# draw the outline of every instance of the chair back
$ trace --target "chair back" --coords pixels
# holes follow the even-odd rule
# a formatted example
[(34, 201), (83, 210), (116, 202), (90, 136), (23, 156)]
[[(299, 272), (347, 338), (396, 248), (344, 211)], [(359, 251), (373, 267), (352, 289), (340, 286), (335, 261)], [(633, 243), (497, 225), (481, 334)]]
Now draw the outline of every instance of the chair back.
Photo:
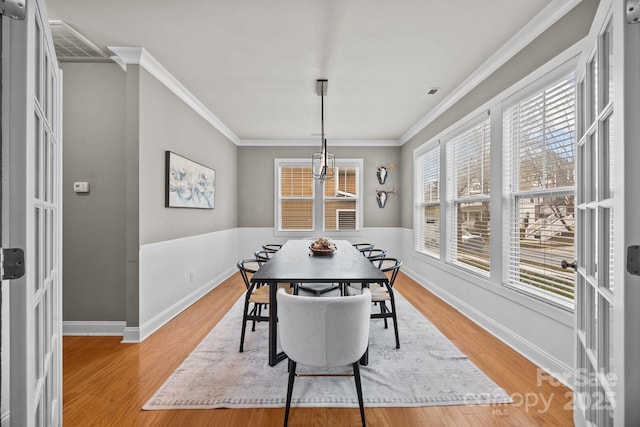
[(295, 362), (314, 367), (331, 367), (349, 365), (360, 359), (366, 351), (368, 344), (371, 307), (371, 294), (368, 288), (360, 295), (344, 297), (311, 297), (288, 294), (281, 288), (277, 294), (279, 336), (282, 348), (289, 358)]
[(362, 251), (372, 249), (374, 248), (374, 244), (366, 243), (356, 243), (351, 245), (359, 251)]
[(389, 279), (389, 286), (393, 287), (395, 280), (402, 265), (402, 261), (396, 258), (379, 258), (375, 260), (375, 263), (382, 272), (386, 274)]
[(237, 266), (240, 272), (243, 279), (245, 285), (248, 290), (251, 285), (250, 281), (254, 273), (257, 272), (261, 265), (260, 260), (256, 259), (245, 259), (238, 261)]
[(262, 247), (262, 249), (268, 252), (277, 252), (282, 246), (282, 244), (263, 244)]
[(254, 257), (259, 261), (261, 265), (265, 263), (271, 259), (275, 253), (276, 252), (266, 250), (262, 249), (264, 250), (259, 250), (254, 253)]
[(361, 253), (368, 259), (378, 267), (380, 265), (378, 261), (382, 258), (386, 257), (387, 253), (387, 251), (383, 249), (377, 248), (370, 248), (372, 249), (361, 250)]

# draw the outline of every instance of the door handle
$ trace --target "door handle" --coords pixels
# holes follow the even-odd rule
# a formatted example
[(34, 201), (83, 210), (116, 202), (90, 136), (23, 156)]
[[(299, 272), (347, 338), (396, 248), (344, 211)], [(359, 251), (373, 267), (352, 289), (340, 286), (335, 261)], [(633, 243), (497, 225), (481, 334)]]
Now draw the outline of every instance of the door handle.
[(572, 263), (567, 262), (566, 260), (562, 260), (561, 263), (561, 267), (564, 269), (571, 268), (575, 271), (577, 271), (577, 264), (575, 259)]

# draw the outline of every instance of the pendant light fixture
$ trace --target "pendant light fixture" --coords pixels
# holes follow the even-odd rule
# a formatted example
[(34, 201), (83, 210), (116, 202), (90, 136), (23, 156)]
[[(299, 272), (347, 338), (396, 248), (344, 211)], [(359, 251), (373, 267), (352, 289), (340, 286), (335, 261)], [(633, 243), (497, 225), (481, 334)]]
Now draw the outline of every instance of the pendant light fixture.
[(316, 94), (321, 97), (321, 152), (314, 152), (312, 158), (312, 177), (324, 184), (324, 179), (333, 177), (335, 170), (335, 157), (333, 153), (328, 152), (327, 147), (327, 141), (324, 134), (324, 97), (327, 93), (327, 87), (328, 81), (319, 79), (316, 83)]

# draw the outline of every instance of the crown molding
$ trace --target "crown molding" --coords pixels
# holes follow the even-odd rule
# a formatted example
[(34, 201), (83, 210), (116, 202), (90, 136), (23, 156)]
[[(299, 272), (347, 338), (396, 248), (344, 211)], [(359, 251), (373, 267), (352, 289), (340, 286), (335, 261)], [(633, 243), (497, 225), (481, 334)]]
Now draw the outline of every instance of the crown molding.
[(481, 65), (474, 73), (469, 76), (432, 110), (402, 135), (398, 140), (399, 145), (403, 145), (416, 135), (481, 83), (550, 27), (584, 0), (554, 0), (524, 26), (510, 39)]
[[(345, 139), (331, 140), (331, 146), (402, 146), (456, 103), (550, 27), (584, 0), (554, 0), (481, 65), (474, 73), (470, 75), (441, 102), (408, 130), (397, 140), (391, 139), (377, 140), (357, 139), (351, 140)], [(143, 47), (108, 47), (116, 55), (111, 58), (126, 71), (126, 64), (136, 64), (141, 66), (181, 99), (215, 128), (237, 146), (291, 146), (314, 146), (319, 145), (318, 139), (241, 139), (210, 111), (150, 54)]]
[(141, 66), (182, 100), (191, 108), (227, 138), (235, 144), (239, 145), (240, 140), (235, 133), (231, 130), (209, 110), (150, 54), (142, 47), (110, 47), (109, 48), (117, 57), (114, 61), (122, 66), (121, 62), (125, 64), (124, 70), (128, 64), (136, 64)]
[[(316, 139), (275, 139), (253, 140), (239, 140), (238, 146), (244, 146), (283, 147), (320, 146), (320, 138)], [(390, 140), (346, 139), (328, 139), (329, 145), (332, 146), (364, 146), (368, 147), (379, 146), (400, 146), (398, 140), (388, 139)]]

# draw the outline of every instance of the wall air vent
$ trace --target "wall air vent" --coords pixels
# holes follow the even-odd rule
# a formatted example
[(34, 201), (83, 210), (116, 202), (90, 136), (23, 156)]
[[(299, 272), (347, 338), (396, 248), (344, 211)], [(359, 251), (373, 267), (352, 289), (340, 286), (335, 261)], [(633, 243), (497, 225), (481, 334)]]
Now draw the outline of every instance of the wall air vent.
[(49, 21), (57, 58), (61, 62), (109, 62), (112, 60), (103, 51), (81, 34), (66, 23), (62, 21)]

